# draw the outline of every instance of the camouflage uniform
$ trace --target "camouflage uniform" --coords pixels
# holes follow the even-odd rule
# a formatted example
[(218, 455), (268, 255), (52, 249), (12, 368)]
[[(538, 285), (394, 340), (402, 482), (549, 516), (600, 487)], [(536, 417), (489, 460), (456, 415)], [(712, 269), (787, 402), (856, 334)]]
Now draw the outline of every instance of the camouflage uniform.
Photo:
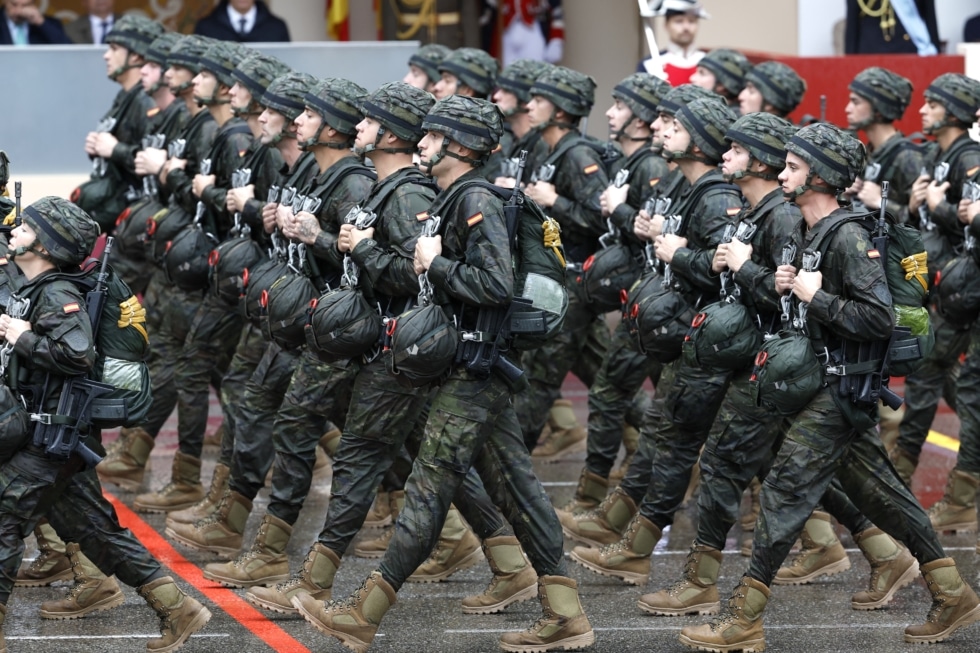
[(544, 62), (527, 59), (521, 59), (511, 64), (499, 74), (496, 80), (498, 89), (511, 93), (517, 98), (518, 104), (509, 114), (505, 112), (504, 132), (498, 147), (490, 156), (483, 169), (488, 180), (494, 183), (499, 176), (512, 177), (516, 170), (517, 160), (522, 149), (528, 152), (525, 168), (524, 182), (529, 176), (529, 172), (534, 170), (547, 156), (549, 147), (541, 138), (541, 130), (532, 128), (520, 138), (514, 135), (510, 118), (515, 114), (527, 113), (526, 105), (530, 98), (530, 89), (533, 82), (550, 66)]

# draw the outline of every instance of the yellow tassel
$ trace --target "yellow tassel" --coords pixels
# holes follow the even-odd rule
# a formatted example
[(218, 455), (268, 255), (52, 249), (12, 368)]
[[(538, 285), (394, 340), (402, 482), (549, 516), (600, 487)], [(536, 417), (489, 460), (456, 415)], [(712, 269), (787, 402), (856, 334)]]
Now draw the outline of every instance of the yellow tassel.
[(561, 263), (562, 267), (566, 267), (566, 262), (561, 249), (562, 245), (560, 235), (561, 228), (557, 221), (549, 217), (542, 223), (543, 235), (543, 242), (545, 246), (552, 249)]
[(900, 262), (903, 269), (906, 273), (905, 278), (908, 281), (914, 278), (920, 283), (924, 291), (928, 291), (928, 277), (927, 252), (921, 252), (902, 259)]
[(146, 312), (135, 295), (127, 300), (119, 304), (120, 310), (120, 317), (117, 323), (118, 328), (134, 327), (141, 334), (146, 342), (149, 343), (149, 339), (148, 334), (144, 325), (146, 320)]

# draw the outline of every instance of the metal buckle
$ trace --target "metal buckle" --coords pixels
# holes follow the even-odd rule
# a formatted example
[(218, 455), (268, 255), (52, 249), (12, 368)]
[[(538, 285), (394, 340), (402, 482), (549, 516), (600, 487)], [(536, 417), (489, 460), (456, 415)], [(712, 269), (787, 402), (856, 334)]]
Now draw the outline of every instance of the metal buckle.
[(29, 419), (34, 422), (37, 422), (43, 425), (51, 425), (53, 416), (52, 414), (44, 413), (32, 413), (29, 415)]

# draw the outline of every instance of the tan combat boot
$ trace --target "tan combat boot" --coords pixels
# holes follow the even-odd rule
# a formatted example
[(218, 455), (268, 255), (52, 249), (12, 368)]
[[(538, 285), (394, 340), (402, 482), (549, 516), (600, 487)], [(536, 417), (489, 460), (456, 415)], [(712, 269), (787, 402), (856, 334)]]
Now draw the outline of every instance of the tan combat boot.
[(596, 509), (583, 514), (577, 515), (563, 511), (557, 511), (564, 533), (573, 540), (595, 547), (601, 547), (618, 541), (630, 521), (636, 514), (638, 509), (633, 499), (617, 486)]
[(309, 551), (300, 573), (287, 580), (271, 586), (253, 586), (245, 595), (246, 600), (261, 608), (282, 614), (294, 614), (298, 612), (292, 603), (292, 599), (299, 594), (307, 594), (320, 601), (330, 601), (335, 574), (341, 563), (340, 559), (334, 551), (317, 542)]
[(171, 577), (165, 576), (137, 588), (139, 594), (157, 614), (161, 621), (160, 629), (162, 637), (147, 642), (147, 652), (152, 653), (165, 653), (179, 649), (189, 637), (203, 628), (211, 618), (211, 612), (195, 599), (185, 594), (176, 585)]
[(137, 495), (134, 501), (134, 508), (139, 512), (161, 513), (184, 509), (192, 506), (204, 498), (205, 492), (200, 480), (201, 460), (177, 451), (175, 455), (172, 467), (172, 480), (159, 491)]
[(14, 587), (39, 587), (48, 586), (57, 581), (68, 580), (73, 577), (72, 565), (66, 553), (66, 544), (59, 538), (54, 530), (46, 520), (41, 520), (35, 528), (34, 532), (39, 550), (36, 558), (26, 567), (19, 568)]
[(742, 538), (740, 544), (740, 555), (748, 557), (751, 556), (754, 536), (754, 532), (761, 508), (760, 497), (762, 485), (758, 478), (753, 477), (746, 491), (748, 498), (748, 507), (740, 513), (740, 525), (742, 533)]
[(241, 550), (244, 530), (253, 505), (251, 501), (238, 493), (230, 490), (225, 491), (217, 510), (211, 515), (192, 524), (168, 522), (165, 532), (166, 536), (179, 543), (197, 550), (213, 553), (229, 559)]
[(898, 590), (914, 581), (918, 575), (919, 565), (908, 549), (898, 543), (885, 533), (876, 527), (872, 527), (853, 535), (855, 541), (872, 568), (868, 590), (856, 593), (852, 597), (852, 608), (858, 610), (875, 610), (887, 605)]
[(574, 496), (567, 504), (556, 510), (560, 513), (568, 513), (572, 515), (583, 514), (598, 507), (607, 495), (609, 484), (608, 480), (583, 468)]
[(429, 557), (425, 560), (406, 581), (410, 582), (430, 583), (443, 581), (455, 573), (473, 566), (483, 557), (480, 540), (462, 520), (456, 507), (451, 507), (436, 545)]
[(117, 438), (111, 442), (104, 444), (106, 455), (105, 457), (109, 457), (115, 454), (124, 448), (131, 435), (133, 428), (123, 427), (120, 430)]
[(638, 512), (629, 523), (621, 539), (617, 542), (598, 549), (587, 547), (575, 547), (570, 555), (573, 560), (598, 574), (619, 578), (630, 584), (643, 586), (647, 582), (650, 568), (650, 557), (655, 546), (661, 536), (661, 530)]
[(379, 485), (370, 510), (363, 523), (363, 527), (368, 528), (380, 528), (388, 525), (392, 523), (390, 504), (388, 493)]
[(208, 492), (202, 500), (190, 507), (182, 510), (176, 510), (168, 513), (166, 519), (167, 526), (178, 523), (193, 524), (215, 513), (218, 509), (225, 491), (228, 487), (230, 472), (230, 468), (226, 465), (218, 463), (214, 469), (210, 486)]
[(123, 593), (114, 578), (105, 576), (90, 560), (81, 553), (77, 543), (68, 543), (66, 548), (69, 560), (71, 561), (74, 583), (68, 590), (62, 600), (43, 602), (40, 608), (40, 616), (45, 619), (60, 620), (80, 618), (90, 613), (106, 610), (123, 604), (125, 600)]
[(538, 593), (542, 606), (543, 615), (532, 626), (521, 632), (504, 634), (498, 642), (503, 650), (519, 652), (528, 651), (577, 650), (591, 646), (595, 640), (593, 629), (580, 603), (577, 582), (573, 579), (561, 576), (542, 576), (538, 582)]
[(405, 493), (401, 490), (389, 492), (389, 507), (391, 515), (392, 526), (384, 530), (382, 534), (378, 537), (363, 541), (356, 545), (354, 550), (354, 554), (359, 557), (370, 558), (379, 558), (383, 556), (394, 533), (394, 524), (405, 504)]
[(896, 445), (889, 453), (889, 458), (900, 478), (910, 487), (912, 477), (918, 465), (918, 457), (914, 456)]
[(834, 530), (829, 513), (814, 511), (805, 524), (800, 539), (803, 547), (790, 564), (779, 569), (773, 581), (773, 585), (798, 585), (807, 584), (821, 576), (829, 576), (841, 573), (849, 569), (851, 565), (850, 561)]
[(627, 471), (638, 448), (640, 435), (638, 429), (628, 424), (624, 424), (623, 429), (623, 446), (625, 450), (625, 455), (619, 466), (610, 472), (609, 477), (610, 482), (619, 482), (624, 478)]
[(341, 441), (342, 433), (340, 429), (333, 427), (322, 435), (318, 442), (319, 447), (332, 459), (334, 458)]
[(309, 594), (299, 594), (294, 597), (294, 605), (306, 621), (322, 633), (336, 638), (347, 648), (359, 653), (366, 653), (374, 638), (378, 627), (385, 614), (396, 601), (396, 592), (382, 577), (380, 571), (375, 570), (347, 600), (326, 603)]
[(486, 539), (483, 544), (484, 554), (493, 573), (493, 577), (485, 591), (481, 594), (467, 597), (462, 600), (462, 610), (464, 614), (492, 614), (500, 612), (513, 603), (529, 600), (535, 596), (537, 585), (537, 575), (527, 559), (516, 537), (512, 536), (501, 536)]
[(587, 430), (579, 423), (572, 407), (572, 401), (560, 399), (555, 401), (549, 413), (549, 420), (550, 431), (546, 439), (538, 444), (531, 453), (532, 459), (541, 462), (556, 462), (570, 454), (584, 451), (587, 443)]
[(235, 560), (225, 563), (211, 563), (205, 566), (204, 577), (229, 587), (251, 587), (276, 583), (287, 580), (289, 576), (289, 565), (285, 550), (292, 532), (292, 526), (267, 513), (263, 518), (251, 548), (240, 555)]
[(114, 452), (108, 455), (95, 467), (100, 480), (103, 484), (110, 483), (118, 486), (124, 490), (135, 492), (139, 490), (142, 484), (147, 463), (156, 442), (143, 428), (138, 428), (129, 429), (125, 440)]
[(744, 575), (728, 601), (726, 609), (718, 618), (708, 624), (684, 627), (679, 637), (679, 641), (686, 646), (699, 650), (723, 653), (731, 651), (762, 652), (765, 648), (765, 641), (762, 618), (770, 593), (768, 588), (763, 583)]
[(905, 629), (904, 640), (910, 643), (937, 643), (945, 640), (957, 630), (980, 620), (980, 601), (972, 588), (962, 580), (952, 559), (944, 558), (922, 565), (921, 570), (933, 602), (924, 624), (910, 626)]
[(891, 408), (882, 403), (879, 406), (879, 435), (886, 451), (892, 451), (896, 446), (899, 435), (899, 427), (906, 412), (904, 404), (897, 410)]
[(650, 614), (662, 616), (680, 616), (690, 614), (707, 615), (716, 614), (720, 608), (720, 601), (716, 585), (722, 559), (722, 552), (696, 542), (693, 543), (687, 558), (682, 579), (667, 589), (655, 593), (643, 595), (637, 602), (640, 609)]
[(209, 447), (221, 447), (226, 430), (224, 421), (222, 421), (215, 430), (205, 434), (203, 445)]
[(978, 526), (976, 506), (976, 497), (980, 480), (980, 474), (968, 472), (953, 468), (950, 472), (944, 496), (927, 511), (934, 529), (938, 532), (975, 532)]

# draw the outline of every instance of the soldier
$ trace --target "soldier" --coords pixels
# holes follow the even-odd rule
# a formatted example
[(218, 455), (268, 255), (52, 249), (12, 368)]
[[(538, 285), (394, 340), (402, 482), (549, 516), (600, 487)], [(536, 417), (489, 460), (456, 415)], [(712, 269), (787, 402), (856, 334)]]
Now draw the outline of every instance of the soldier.
[[(716, 651), (765, 647), (762, 619), (775, 573), (801, 531), (804, 522), (836, 473), (853, 501), (886, 531), (914, 551), (934, 602), (925, 624), (906, 627), (905, 642), (928, 643), (946, 640), (955, 630), (980, 619), (980, 600), (960, 576), (952, 559), (947, 558), (920, 505), (886, 460), (884, 450), (874, 431), (878, 401), (854, 401), (831, 381), (817, 387), (808, 402), (795, 417), (765, 479), (761, 496), (762, 509), (755, 535), (750, 566), (719, 618), (710, 624), (683, 628), (679, 640), (688, 647)], [(797, 263), (807, 257), (806, 269), (798, 270), (797, 265), (779, 265), (773, 278), (777, 294), (790, 290), (799, 302), (806, 302), (807, 333), (813, 352), (828, 352), (821, 360), (829, 376), (835, 364), (851, 365), (848, 343), (888, 339), (894, 324), (889, 288), (876, 251), (872, 254), (866, 228), (848, 220), (848, 213), (838, 205), (837, 195), (851, 184), (865, 162), (861, 143), (841, 130), (824, 122), (801, 129), (787, 144), (786, 168), (779, 176), (784, 192), (794, 197), (803, 215), (800, 237), (807, 250), (797, 255)]]
[[(157, 265), (146, 291), (149, 302), (147, 325), (153, 334), (148, 362), (152, 383), (153, 403), (142, 426), (121, 430), (119, 445), (96, 468), (102, 482), (113, 483), (131, 492), (141, 488), (146, 464), (154, 445), (154, 439), (172, 412), (177, 400), (173, 379), (174, 363), (187, 331), (178, 325), (187, 325), (197, 305), (193, 299), (177, 292), (169, 283), (154, 254), (151, 239), (148, 253)], [(168, 65), (166, 80), (172, 91), (184, 104), (190, 117), (180, 135), (187, 147), (180, 156), (169, 157), (166, 149), (146, 148), (136, 155), (137, 171), (141, 174), (155, 174), (159, 177), (161, 197), (167, 200), (167, 211), (153, 216), (154, 229), (166, 219), (177, 219), (194, 215), (196, 200), (192, 192), (192, 180), (202, 160), (206, 158), (218, 126), (211, 113), (195, 100), (193, 80), (200, 69), (200, 58), (208, 48), (209, 41), (199, 36), (186, 36), (172, 47), (167, 59)]]
[[(606, 111), (611, 139), (619, 144), (624, 156), (613, 164), (610, 174), (618, 179), (626, 176), (626, 183), (610, 184), (600, 196), (601, 209), (612, 234), (627, 247), (631, 259), (635, 264), (635, 274), (622, 289), (628, 289), (641, 274), (643, 257), (642, 242), (633, 235), (633, 226), (640, 209), (655, 192), (660, 181), (668, 173), (667, 162), (652, 150), (653, 133), (650, 126), (657, 116), (657, 109), (664, 94), (671, 89), (667, 83), (646, 73), (634, 73), (620, 82), (611, 92), (615, 103)], [(641, 387), (645, 379), (659, 377), (659, 364), (639, 351), (625, 321), (620, 321), (593, 384), (589, 389), (589, 419), (586, 461), (574, 499), (574, 508), (593, 508), (605, 498), (611, 470), (623, 439), (624, 424), (635, 430), (639, 428), (644, 410), (643, 405), (630, 411), (633, 398), (647, 399)], [(572, 511), (559, 511), (564, 529), (572, 521)]]
[[(964, 242), (964, 226), (957, 215), (963, 184), (980, 170), (980, 144), (970, 138), (968, 131), (980, 103), (980, 82), (964, 75), (949, 73), (937, 77), (924, 92), (925, 102), (920, 109), (924, 134), (934, 135), (938, 149), (926, 163), (926, 171), (915, 180), (908, 205), (909, 217), (918, 220), (928, 254), (930, 280), (940, 271)], [(893, 460), (903, 476), (911, 478), (940, 400), (944, 395), (957, 412), (961, 409), (955, 387), (960, 355), (968, 349), (969, 332), (951, 325), (933, 305), (930, 314), (936, 335), (936, 346), (917, 371), (906, 378), (906, 413), (900, 425), (897, 445), (893, 452)], [(930, 509), (930, 517), (935, 528), (940, 531), (977, 530), (975, 499), (980, 481), (980, 458), (969, 455), (961, 458), (950, 472), (943, 498)]]
[(745, 86), (738, 96), (740, 111), (742, 115), (760, 111), (765, 111), (784, 118), (794, 111), (801, 101), (806, 90), (806, 83), (793, 69), (784, 63), (773, 61), (764, 61), (752, 67), (745, 75)]
[(105, 40), (108, 46), (103, 58), (106, 63), (108, 77), (122, 87), (100, 124), (99, 129), (88, 134), (85, 143), (85, 151), (94, 161), (94, 169), (90, 179), (74, 191), (72, 199), (97, 220), (104, 231), (109, 232), (114, 226), (117, 217), (131, 200), (127, 199), (127, 192), (139, 185), (135, 169), (134, 156), (146, 131), (147, 114), (153, 107), (153, 103), (143, 90), (140, 81), (140, 71), (148, 45), (164, 31), (159, 23), (137, 16), (125, 16), (115, 23)]
[(409, 69), (402, 81), (417, 88), (433, 94), (435, 85), (442, 79), (438, 67), (447, 56), (452, 52), (450, 48), (436, 43), (424, 44), (409, 58), (408, 65)]
[[(177, 395), (179, 449), (174, 458), (171, 481), (158, 491), (138, 495), (134, 501), (135, 510), (149, 512), (166, 512), (191, 507), (206, 495), (200, 479), (203, 438), (207, 423), (209, 385), (212, 373), (221, 374), (227, 367), (242, 328), (237, 312), (222, 305), (212, 296), (204, 296), (196, 279), (185, 282), (178, 279), (172, 279), (177, 287), (174, 294), (184, 294), (189, 311), (181, 316), (188, 318), (187, 322), (171, 327), (175, 334), (185, 334), (174, 364), (173, 384)], [(204, 211), (196, 210), (199, 227), (219, 243), (227, 234), (233, 222), (225, 204), (226, 190), (231, 184), (231, 175), (238, 168), (253, 139), (248, 126), (241, 118), (235, 117), (230, 104), (230, 89), (235, 84), (231, 74), (246, 52), (240, 45), (222, 41), (211, 45), (200, 57), (201, 69), (193, 79), (195, 99), (206, 106), (218, 127), (208, 154), (210, 169), (199, 171), (192, 181), (192, 193)], [(170, 249), (167, 256), (179, 257), (179, 250)], [(181, 263), (176, 269), (182, 269), (186, 263)]]
[(498, 61), (482, 50), (475, 48), (460, 48), (448, 54), (437, 67), (441, 79), (435, 83), (432, 93), (438, 100), (452, 95), (461, 95), (484, 99), (489, 97), (495, 87), (499, 66)]
[(700, 60), (694, 73), (691, 77), (690, 83), (699, 86), (722, 96), (733, 110), (739, 110), (739, 96), (746, 85), (746, 75), (752, 66), (746, 57), (740, 52), (731, 49), (719, 48), (708, 53)]
[[(690, 476), (730, 380), (731, 372), (685, 364), (683, 358), (677, 358), (662, 375), (659, 384), (665, 393), (662, 418), (644, 422), (642, 431), (652, 431), (652, 473), (644, 494), (633, 499), (642, 502), (621, 539), (600, 549), (576, 547), (571, 554), (572, 559), (595, 572), (620, 578), (633, 583), (644, 583), (649, 573), (649, 557), (664, 528), (671, 523), (688, 487)], [(680, 108), (664, 136), (664, 155), (676, 161), (691, 185), (675, 211), (682, 218), (677, 233), (662, 233), (662, 222), (657, 218), (650, 223), (637, 221), (634, 228), (641, 238), (654, 239), (656, 257), (669, 266), (674, 277), (669, 286), (687, 305), (696, 309), (717, 300), (720, 287), (717, 276), (711, 269), (712, 250), (722, 242), (722, 235), (741, 210), (742, 198), (737, 188), (725, 182), (717, 166), (725, 151), (725, 136), (734, 121), (734, 115), (722, 102), (703, 98)]]
[[(590, 113), (594, 100), (595, 82), (591, 77), (564, 67), (556, 66), (537, 79), (531, 87), (528, 109), (531, 126), (542, 131), (541, 139), (549, 146), (548, 156), (531, 176), (526, 193), (561, 224), (568, 263), (580, 265), (596, 250), (598, 236), (605, 232), (599, 198), (609, 183), (604, 163), (599, 154), (577, 131), (582, 118)], [(529, 450), (533, 450), (551, 406), (560, 396), (560, 387), (570, 369), (588, 386), (592, 383), (608, 344), (609, 333), (600, 315), (572, 290), (577, 273), (569, 271), (569, 304), (561, 334), (542, 347), (528, 354), (524, 364), (532, 389), (518, 395), (516, 407)], [(549, 456), (569, 447), (584, 447), (585, 434), (583, 429), (563, 429), (552, 434), (563, 436), (547, 448)]]
[(491, 156), (486, 166), (488, 180), (503, 187), (513, 188), (519, 154), (523, 150), (528, 152), (525, 170), (534, 170), (538, 162), (547, 156), (547, 146), (541, 138), (541, 130), (531, 128), (527, 107), (530, 97), (530, 90), (532, 83), (550, 67), (548, 63), (522, 58), (504, 69), (496, 80), (497, 87), (491, 99), (500, 109), (505, 118), (504, 134), (499, 147)]
[[(595, 637), (578, 600), (577, 583), (566, 576), (558, 522), (541, 486), (534, 475), (511, 401), (513, 395), (503, 378), (494, 373), (482, 380), (461, 365), (453, 366), (434, 396), (421, 448), (406, 487), (406, 504), (396, 523), (394, 537), (380, 565), (348, 601), (325, 603), (309, 593), (296, 596), (294, 606), (319, 630), (366, 651), (398, 590), (432, 548), (452, 499), (469, 467), (475, 466), (492, 496), (506, 497), (509, 518), (537, 573), (544, 616), (523, 633), (505, 634), (500, 642), (505, 651), (575, 649), (591, 645)], [(430, 213), (444, 219), (442, 236), (420, 236), (414, 255), (414, 269), (433, 284), (438, 302), (462, 318), (461, 329), (473, 329), (477, 311), (462, 308), (492, 309), (508, 305), (513, 295), (512, 263), (502, 203), (489, 189), (464, 186), (480, 174), (479, 167), (499, 141), (503, 123), (498, 109), (489, 102), (455, 96), (438, 102), (421, 126), (428, 131), (420, 146), (423, 164), (443, 191)]]
[[(113, 507), (104, 498), (95, 473), (75, 453), (66, 460), (50, 456), (32, 441), (24, 442), (0, 468), (0, 483), (4, 498), (0, 503), (0, 552), (0, 648), (3, 644), (2, 626), (16, 571), (24, 552), (23, 534), (32, 528), (46, 511), (55, 527), (78, 544), (98, 567), (115, 574), (135, 588), (160, 617), (162, 637), (148, 642), (147, 651), (173, 651), (210, 621), (210, 611), (181, 590), (130, 532), (120, 526)], [(66, 378), (87, 373), (95, 361), (94, 339), (83, 295), (73, 283), (55, 274), (76, 270), (94, 246), (100, 227), (75, 205), (56, 197), (45, 197), (24, 210), (23, 223), (13, 230), (8, 248), (24, 275), (24, 284), (17, 291), (18, 297), (31, 299), (26, 314), (20, 317), (0, 316), (0, 330), (21, 371), (13, 387), (39, 389), (31, 395), (30, 412), (56, 414)], [(86, 445), (101, 450), (100, 435), (97, 430), (82, 434)]]

